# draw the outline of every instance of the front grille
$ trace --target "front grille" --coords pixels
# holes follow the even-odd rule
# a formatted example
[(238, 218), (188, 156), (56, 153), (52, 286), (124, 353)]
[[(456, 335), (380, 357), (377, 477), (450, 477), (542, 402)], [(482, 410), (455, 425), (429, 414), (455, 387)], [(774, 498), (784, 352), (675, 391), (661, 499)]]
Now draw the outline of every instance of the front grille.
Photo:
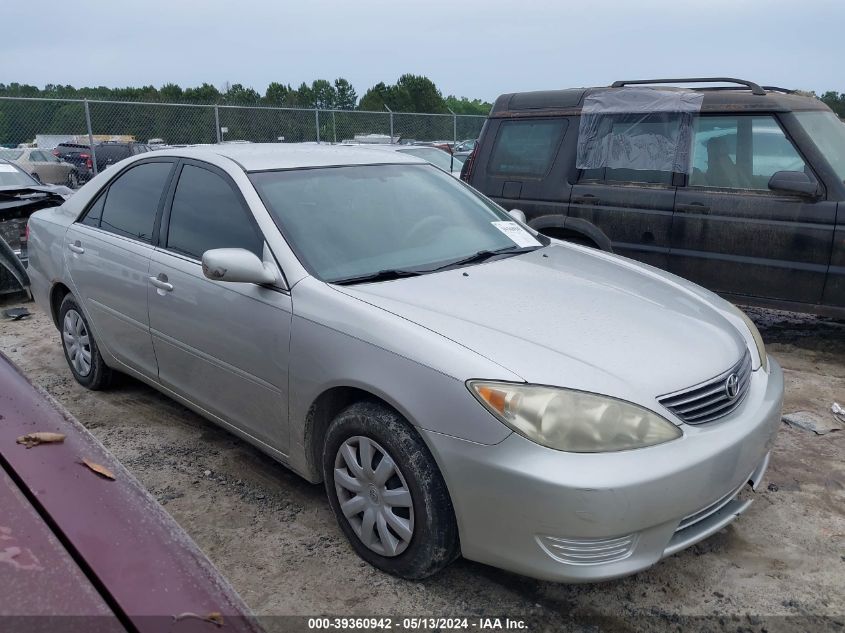
[[(695, 425), (710, 422), (725, 416), (738, 407), (747, 393), (750, 383), (752, 371), (751, 356), (747, 349), (741, 360), (727, 371), (715, 378), (686, 389), (657, 397), (659, 402), (686, 423)], [(728, 382), (732, 376), (736, 376), (736, 392), (732, 398), (728, 391)]]
[(549, 556), (560, 562), (577, 565), (588, 565), (608, 563), (624, 559), (630, 555), (636, 542), (636, 534), (630, 534), (622, 537), (598, 539), (577, 539), (547, 536), (538, 536), (537, 539), (539, 543)]

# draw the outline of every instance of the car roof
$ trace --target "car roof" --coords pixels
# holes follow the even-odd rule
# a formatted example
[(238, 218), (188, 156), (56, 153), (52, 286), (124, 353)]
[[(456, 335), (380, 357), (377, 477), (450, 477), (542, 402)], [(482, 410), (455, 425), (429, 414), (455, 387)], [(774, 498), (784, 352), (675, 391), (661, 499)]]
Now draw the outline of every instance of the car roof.
[(248, 144), (221, 144), (172, 149), (154, 150), (154, 154), (201, 159), (211, 155), (227, 157), (237, 163), (246, 171), (259, 171), (316, 167), (404, 163), (428, 164), (425, 160), (406, 154), (395, 154), (388, 156), (384, 151), (358, 146), (328, 145), (301, 143), (253, 143)]
[[(783, 112), (807, 110), (831, 111), (825, 104), (816, 98), (792, 93), (778, 89), (767, 89), (764, 94), (756, 94), (747, 89), (691, 88), (703, 94), (702, 112), (739, 112), (752, 111)], [(591, 87), (503, 94), (494, 103), (489, 116), (503, 118), (515, 116), (545, 115), (556, 113), (569, 115), (579, 114), (584, 100), (587, 95), (608, 91), (623, 91), (626, 87)], [(637, 88), (674, 91), (692, 89), (660, 85), (662, 86), (637, 86)]]

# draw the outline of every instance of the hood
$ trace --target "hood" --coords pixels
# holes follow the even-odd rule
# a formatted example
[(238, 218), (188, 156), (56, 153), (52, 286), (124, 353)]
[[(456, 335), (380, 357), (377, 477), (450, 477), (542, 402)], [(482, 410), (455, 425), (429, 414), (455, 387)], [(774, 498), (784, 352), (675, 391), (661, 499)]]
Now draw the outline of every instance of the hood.
[(713, 303), (685, 287), (687, 282), (676, 282), (630, 260), (601, 254), (583, 247), (555, 244), (534, 252), (464, 268), (393, 281), (342, 287), (338, 290), (445, 336), (506, 368), (531, 383), (561, 386), (608, 394), (652, 407), (657, 396), (697, 384), (721, 373), (740, 359), (747, 343)]
[(62, 185), (12, 185), (0, 186), (0, 199), (15, 196), (21, 197), (47, 193), (59, 195), (62, 199), (66, 199), (74, 193), (74, 190)]

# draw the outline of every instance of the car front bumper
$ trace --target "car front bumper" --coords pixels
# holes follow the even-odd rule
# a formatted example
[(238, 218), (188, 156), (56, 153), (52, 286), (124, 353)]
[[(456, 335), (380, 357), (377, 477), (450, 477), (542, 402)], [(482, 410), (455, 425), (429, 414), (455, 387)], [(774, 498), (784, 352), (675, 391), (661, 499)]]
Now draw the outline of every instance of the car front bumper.
[(765, 471), (780, 421), (783, 395), (783, 374), (778, 364), (770, 358), (768, 374), (758, 369), (743, 403), (726, 418), (701, 426), (682, 425), (683, 437), (659, 446), (622, 452), (594, 454), (565, 453), (540, 446), (515, 433), (497, 445), (485, 446), (438, 433), (422, 431), (442, 471), (451, 495), (459, 527), (462, 554), (466, 558), (536, 578), (564, 582), (587, 582), (605, 580), (636, 573), (720, 530), (748, 508), (751, 502), (736, 498), (749, 481), (756, 488)]

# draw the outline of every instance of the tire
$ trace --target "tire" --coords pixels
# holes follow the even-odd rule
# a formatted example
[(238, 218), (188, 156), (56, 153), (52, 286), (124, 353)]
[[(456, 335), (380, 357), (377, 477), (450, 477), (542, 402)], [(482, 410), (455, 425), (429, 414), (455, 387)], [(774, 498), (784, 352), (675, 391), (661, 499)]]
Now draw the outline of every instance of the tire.
[[(443, 478), (427, 447), (413, 427), (396, 412), (383, 404), (374, 402), (358, 402), (343, 410), (331, 423), (326, 433), (322, 457), (325, 486), (333, 512), (342, 530), (358, 555), (376, 568), (405, 579), (416, 580), (433, 575), (453, 561), (459, 553), (458, 530), (451, 501)], [(368, 443), (372, 454), (369, 470), (362, 456)], [(379, 483), (390, 470), (385, 459), (392, 460), (393, 470), (383, 486)], [(386, 501), (389, 494), (393, 501)]]
[(59, 327), (63, 350), (69, 367), (76, 381), (83, 386), (91, 390), (99, 390), (107, 388), (111, 383), (113, 372), (105, 363), (100, 353), (95, 339), (88, 323), (76, 300), (73, 295), (69, 294), (64, 297), (59, 310)]
[(78, 174), (74, 169), (68, 173), (67, 186), (72, 189), (77, 189), (80, 185), (80, 179)]

